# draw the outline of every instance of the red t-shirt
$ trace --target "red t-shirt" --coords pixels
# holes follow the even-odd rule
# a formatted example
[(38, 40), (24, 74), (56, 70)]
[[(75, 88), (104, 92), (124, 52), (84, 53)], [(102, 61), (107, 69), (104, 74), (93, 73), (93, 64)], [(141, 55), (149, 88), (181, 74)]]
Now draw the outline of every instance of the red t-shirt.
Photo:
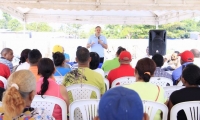
[[(8, 66), (4, 64), (0, 63), (0, 76), (4, 77), (4, 78), (8, 79), (8, 78), (10, 75), (10, 70)], [(0, 81), (0, 87), (3, 88), (4, 88), (4, 85), (2, 81)]]
[(121, 77), (130, 76), (134, 76), (135, 71), (133, 67), (132, 69), (132, 66), (128, 64), (121, 64), (118, 68), (111, 70), (108, 75), (107, 78), (109, 80), (110, 84), (111, 85), (114, 80)]

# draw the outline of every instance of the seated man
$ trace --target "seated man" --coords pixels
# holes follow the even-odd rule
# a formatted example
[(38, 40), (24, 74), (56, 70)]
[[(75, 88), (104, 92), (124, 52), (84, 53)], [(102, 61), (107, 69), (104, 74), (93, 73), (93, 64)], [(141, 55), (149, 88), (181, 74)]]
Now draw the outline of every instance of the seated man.
[(8, 48), (4, 48), (1, 52), (0, 64), (1, 63), (2, 63), (8, 66), (11, 72), (12, 72), (13, 68), (12, 60), (14, 56), (13, 57), (13, 53), (12, 49)]
[(105, 72), (109, 72), (111, 70), (116, 68), (120, 66), (120, 64), (118, 58), (118, 57), (122, 51), (125, 51), (126, 49), (122, 47), (118, 47), (118, 49), (116, 53), (116, 57), (114, 59), (105, 61), (102, 66), (103, 71)]
[(181, 57), (181, 61), (180, 59), (181, 62), (181, 66), (174, 70), (172, 74), (172, 78), (175, 86), (175, 83), (176, 85), (178, 81), (179, 81), (182, 74), (183, 69), (189, 64), (192, 64), (194, 60), (194, 56), (193, 53), (187, 50), (182, 53), (178, 55)]
[(119, 56), (120, 67), (119, 65), (119, 67), (114, 69), (109, 72), (107, 79), (109, 80), (110, 84), (111, 85), (114, 80), (121, 77), (130, 76), (134, 76), (134, 72), (135, 72), (131, 65), (130, 64), (130, 63), (132, 60), (131, 54), (127, 51), (122, 51)]
[(156, 69), (154, 73), (154, 77), (164, 77), (168, 78), (172, 80), (172, 76), (168, 73), (162, 69), (160, 68), (162, 67), (164, 63), (164, 59), (162, 55), (158, 54), (155, 54), (152, 58), (152, 59), (156, 64)]
[[(76, 69), (72, 71), (65, 75), (63, 82), (63, 85), (67, 87), (68, 86), (73, 85), (71, 84), (76, 84), (80, 83), (89, 84), (95, 86), (100, 89), (101, 94), (104, 94), (105, 90), (105, 85), (103, 77), (98, 73), (90, 69), (89, 68), (89, 64), (91, 60), (90, 55), (90, 54), (87, 48), (82, 47), (82, 48), (77, 49), (76, 56), (76, 60), (78, 64), (78, 69)], [(71, 95), (69, 93), (70, 104), (73, 100), (73, 99)], [(96, 97), (93, 93), (91, 97), (92, 98), (96, 98)]]
[(180, 68), (180, 60), (178, 55), (181, 54), (177, 51), (175, 51), (171, 56), (170, 60), (167, 60), (168, 67), (164, 69), (167, 71), (172, 71), (178, 68), (179, 66)]
[(200, 67), (200, 51), (196, 49), (191, 49), (193, 50), (189, 50), (193, 53), (194, 57), (194, 62), (193, 63), (199, 67)]
[(28, 55), (28, 61), (29, 59), (30, 66), (29, 70), (35, 75), (37, 81), (38, 79), (39, 81), (40, 75), (38, 75), (38, 69), (37, 65), (39, 61), (42, 57), (42, 55), (39, 50), (35, 49), (34, 49), (30, 51)]
[(111, 89), (104, 94), (101, 99), (99, 103), (98, 112), (98, 116), (93, 120), (149, 120), (149, 119), (148, 115), (143, 113), (143, 104), (139, 95), (133, 90), (128, 89), (123, 87), (117, 87), (112, 89)]

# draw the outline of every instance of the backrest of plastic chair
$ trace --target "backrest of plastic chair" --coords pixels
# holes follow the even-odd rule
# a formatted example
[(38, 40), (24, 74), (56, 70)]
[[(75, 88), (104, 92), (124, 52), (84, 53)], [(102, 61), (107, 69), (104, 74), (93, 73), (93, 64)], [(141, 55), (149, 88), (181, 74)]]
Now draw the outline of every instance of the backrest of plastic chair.
[[(134, 83), (136, 80), (136, 78), (131, 76), (125, 76), (127, 77), (122, 77), (118, 78), (112, 82), (111, 88), (115, 87), (120, 85), (121, 86), (122, 85), (126, 85)], [(119, 82), (119, 85), (118, 84)]]
[(200, 101), (188, 101), (190, 102), (185, 102), (179, 103), (173, 106), (170, 113), (170, 120), (177, 120), (177, 115), (180, 110), (184, 110), (185, 114), (186, 114), (187, 120), (199, 120), (200, 118)]
[(7, 83), (7, 79), (2, 76), (0, 76), (0, 81), (2, 81), (4, 85), (5, 90), (6, 89)]
[(64, 100), (61, 99), (56, 97), (52, 96), (43, 95), (43, 99), (41, 96), (42, 95), (35, 95), (35, 96), (32, 102), (31, 107), (38, 108), (42, 108), (48, 111), (49, 113), (49, 114), (53, 115), (53, 111), (56, 104), (60, 106), (62, 111), (62, 118), (63, 120), (67, 120), (67, 114), (66, 116), (67, 112), (67, 106)]
[(163, 77), (151, 77), (149, 82), (156, 85), (164, 87), (167, 86), (173, 86), (173, 81), (171, 79)]
[(170, 95), (175, 91), (186, 87), (182, 86), (166, 86), (168, 87), (163, 87), (165, 92), (165, 97), (169, 99)]
[(162, 113), (163, 116), (162, 117), (163, 119), (161, 120), (167, 120), (168, 114), (168, 107), (164, 104), (163, 104), (156, 102), (143, 100), (143, 105), (144, 113), (147, 113), (150, 119), (148, 120), (154, 120), (154, 118), (156, 114), (157, 111), (160, 110), (161, 110), (163, 114)]
[(108, 80), (109, 79), (104, 78), (104, 81), (106, 85), (106, 90), (109, 90), (110, 84)]
[[(97, 111), (99, 103), (99, 99), (91, 99), (89, 100), (78, 100), (71, 103), (69, 107), (69, 112), (70, 120), (77, 120), (76, 116), (78, 116), (78, 119), (81, 119), (82, 116), (82, 120), (93, 120), (95, 116), (96, 118), (97, 114)], [(75, 111), (77, 110), (78, 107), (79, 109), (81, 113), (82, 114), (77, 115)]]
[(88, 84), (75, 84), (71, 85), (66, 88), (69, 93), (69, 90), (72, 94), (73, 100), (76, 101), (74, 100), (86, 99), (90, 99), (92, 92), (95, 92), (98, 100), (99, 98), (100, 100), (100, 92), (99, 88), (96, 87)]
[(54, 76), (55, 79), (57, 84), (60, 85), (61, 85), (64, 78), (64, 76)]

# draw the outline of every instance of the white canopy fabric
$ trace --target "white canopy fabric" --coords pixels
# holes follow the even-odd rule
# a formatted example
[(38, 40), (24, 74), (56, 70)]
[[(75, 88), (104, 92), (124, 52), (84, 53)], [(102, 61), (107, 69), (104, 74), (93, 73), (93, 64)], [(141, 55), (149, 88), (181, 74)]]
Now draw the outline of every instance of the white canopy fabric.
[(200, 0), (0, 0), (0, 9), (4, 11), (17, 17), (26, 22), (42, 21), (49, 22), (75, 23), (82, 24), (80, 23), (86, 24), (90, 23), (101, 24), (138, 24), (159, 25), (168, 23), (196, 17), (200, 16)]

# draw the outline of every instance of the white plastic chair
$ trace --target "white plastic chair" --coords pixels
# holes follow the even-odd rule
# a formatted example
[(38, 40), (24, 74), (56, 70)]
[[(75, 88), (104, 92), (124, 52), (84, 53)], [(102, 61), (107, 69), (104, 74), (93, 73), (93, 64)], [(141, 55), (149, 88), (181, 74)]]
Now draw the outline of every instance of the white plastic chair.
[[(71, 103), (69, 107), (69, 112), (70, 120), (81, 120), (79, 119), (86, 120), (93, 120), (95, 116), (96, 118), (97, 114), (97, 111), (99, 103), (99, 99), (92, 99), (88, 100), (78, 100)], [(77, 108), (79, 108), (80, 113), (77, 114)]]
[(173, 81), (171, 79), (163, 77), (151, 77), (150, 81), (149, 82), (156, 85), (163, 87), (168, 86), (173, 86)]
[[(135, 77), (131, 77), (130, 75), (130, 77), (128, 76), (126, 77), (122, 77), (115, 79), (112, 83), (111, 88), (118, 86), (126, 85), (134, 83), (136, 80), (136, 78)], [(116, 84), (120, 83), (119, 84), (119, 85)]]
[(177, 114), (180, 110), (184, 110), (185, 114), (186, 114), (187, 120), (200, 120), (200, 101), (188, 101), (190, 102), (185, 102), (179, 103), (173, 106), (170, 113), (170, 120), (177, 120)]
[(168, 87), (163, 87), (165, 92), (165, 97), (169, 99), (170, 96), (174, 91), (184, 88), (184, 86), (166, 86)]
[(99, 88), (96, 87), (88, 84), (75, 84), (71, 85), (66, 88), (68, 92), (71, 92), (73, 99), (73, 101), (83, 99), (90, 99), (92, 92), (95, 92), (98, 100), (99, 98), (100, 100), (100, 92)]
[(143, 105), (144, 113), (147, 113), (148, 114), (150, 119), (148, 120), (154, 120), (154, 118), (158, 110), (161, 110), (163, 114), (162, 113), (162, 117), (163, 119), (161, 120), (167, 120), (168, 112), (168, 107), (164, 104), (163, 104), (156, 102), (143, 100)]
[(183, 86), (183, 85), (182, 81), (179, 81), (177, 85), (178, 86)]
[(41, 96), (42, 95), (35, 95), (35, 96), (32, 102), (31, 107), (38, 108), (42, 108), (48, 111), (49, 113), (49, 114), (53, 115), (53, 111), (56, 104), (60, 106), (62, 111), (62, 120), (67, 120), (67, 106), (64, 100), (61, 99), (56, 97), (52, 96), (43, 95), (43, 99)]
[(108, 91), (110, 86), (110, 84), (108, 80), (109, 79), (104, 78), (104, 81), (106, 85), (106, 91)]
[(165, 71), (168, 73), (171, 75), (172, 75), (173, 71)]
[(64, 78), (64, 76), (54, 76), (55, 79), (57, 84), (60, 85), (61, 85)]
[(2, 76), (0, 76), (0, 81), (2, 81), (4, 85), (5, 90), (6, 89), (7, 83), (7, 79)]

